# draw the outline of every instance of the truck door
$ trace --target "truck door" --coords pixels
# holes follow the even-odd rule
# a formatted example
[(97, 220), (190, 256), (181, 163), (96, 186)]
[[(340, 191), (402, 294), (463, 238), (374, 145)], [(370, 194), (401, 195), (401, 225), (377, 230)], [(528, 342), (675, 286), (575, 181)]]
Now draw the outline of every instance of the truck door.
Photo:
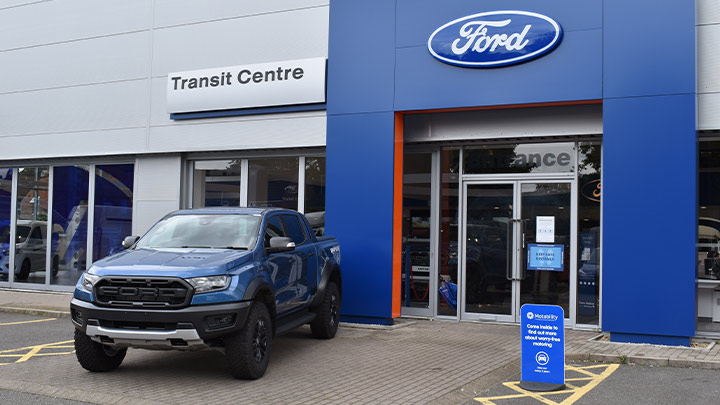
[(297, 214), (281, 214), (282, 218), (289, 236), (296, 244), (295, 252), (297, 260), (291, 275), (296, 281), (298, 304), (301, 305), (310, 300), (316, 290), (317, 270), (318, 262), (316, 252), (317, 247), (312, 241), (311, 237), (307, 234), (306, 227), (301, 224), (300, 219)]
[[(297, 259), (295, 251), (287, 252), (273, 253), (266, 255), (265, 264), (272, 280), (275, 293), (276, 308), (278, 315), (284, 314), (291, 310), (297, 301), (296, 274)], [(270, 238), (275, 237), (289, 237), (281, 220), (280, 215), (269, 216), (263, 238), (264, 247), (268, 249)]]

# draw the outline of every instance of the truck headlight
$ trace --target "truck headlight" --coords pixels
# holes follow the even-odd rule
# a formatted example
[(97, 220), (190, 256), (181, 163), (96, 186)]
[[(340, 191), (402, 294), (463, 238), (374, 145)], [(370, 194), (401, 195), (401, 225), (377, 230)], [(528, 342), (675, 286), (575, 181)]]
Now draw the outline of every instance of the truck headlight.
[(92, 292), (95, 283), (100, 280), (101, 277), (91, 273), (87, 271), (83, 273), (82, 286), (88, 291)]
[(186, 279), (193, 287), (196, 293), (204, 293), (224, 290), (229, 287), (231, 278), (228, 276), (224, 275), (222, 276), (200, 277)]

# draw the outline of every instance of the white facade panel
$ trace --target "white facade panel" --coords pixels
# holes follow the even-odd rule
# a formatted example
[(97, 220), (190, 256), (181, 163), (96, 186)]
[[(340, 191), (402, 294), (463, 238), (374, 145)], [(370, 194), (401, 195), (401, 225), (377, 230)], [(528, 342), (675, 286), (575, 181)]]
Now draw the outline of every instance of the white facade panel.
[(163, 29), (154, 30), (153, 59), (153, 77), (165, 76), (171, 72), (194, 70), (219, 67), (327, 56), (329, 20), (328, 7), (301, 10), (293, 12), (266, 14), (239, 19), (223, 20), (205, 24), (195, 24)]
[[(89, 131), (66, 133), (59, 135), (54, 133), (5, 137), (0, 138), (0, 159), (16, 160), (23, 159), (67, 157), (80, 156), (108, 156), (112, 155), (136, 153), (140, 152), (140, 146), (144, 147), (147, 137), (147, 128)], [(62, 142), (57, 141), (62, 138)]]
[(583, 105), (564, 107), (545, 107), (517, 109), (477, 111), (432, 114), (407, 117), (405, 140), (409, 142), (440, 141), (524, 137), (575, 135), (588, 135), (603, 134), (602, 105)]
[(720, 129), (720, 93), (714, 93), (710, 94), (698, 94), (698, 130), (715, 130)]
[(160, 126), (151, 128), (149, 146), (150, 152), (187, 151), (236, 150), (325, 146), (326, 132), (326, 113), (322, 112), (310, 112), (287, 115), (259, 115), (240, 120), (225, 122), (195, 120), (187, 125)]
[(42, 45), (88, 38), (150, 29), (152, 22), (152, 2), (143, 0), (105, 1), (83, 0), (56, 0), (58, 1), (41, 2), (21, 7), (0, 9), (0, 23), (3, 33), (0, 37), (0, 50)]
[(330, 0), (290, 0), (256, 1), (216, 0), (210, 4), (202, 1), (187, 1), (179, 2), (175, 0), (155, 0), (155, 28), (216, 20), (236, 18), (240, 17), (279, 12), (290, 10), (328, 5)]
[(150, 68), (149, 51), (150, 31), (144, 31), (135, 33), (68, 42), (41, 47), (24, 48), (12, 51), (0, 52), (0, 64), (3, 68), (3, 79), (0, 83), (0, 93), (68, 86), (143, 78), (147, 78)]
[(720, 24), (716, 24), (697, 27), (698, 71), (698, 93), (705, 93), (720, 92)]
[[(149, 113), (148, 108), (149, 87), (148, 79), (123, 82), (35, 91), (0, 95), (0, 139), (5, 136), (55, 133), (54, 143), (63, 144), (69, 142), (61, 133), (68, 132), (93, 131), (111, 129), (146, 127)], [(78, 145), (78, 155), (85, 155), (82, 145)]]
[(177, 154), (168, 156), (146, 156), (137, 158), (135, 164), (135, 181), (133, 197), (133, 235), (141, 235), (159, 219), (169, 212), (180, 208), (181, 158)]
[(697, 16), (696, 23), (701, 25), (710, 24), (720, 24), (720, 2), (717, 0), (697, 0), (696, 6), (697, 8)]
[(0, 10), (7, 8), (20, 6), (38, 2), (38, 0), (0, 0)]

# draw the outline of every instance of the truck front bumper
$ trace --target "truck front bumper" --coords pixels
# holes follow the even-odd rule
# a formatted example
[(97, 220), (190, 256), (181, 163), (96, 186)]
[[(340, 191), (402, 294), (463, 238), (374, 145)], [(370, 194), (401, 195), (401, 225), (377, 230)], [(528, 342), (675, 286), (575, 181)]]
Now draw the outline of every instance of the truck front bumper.
[(71, 316), (73, 324), (95, 341), (115, 348), (132, 347), (152, 349), (198, 350), (213, 346), (213, 340), (232, 333), (240, 329), (244, 326), (252, 301), (247, 301), (210, 305), (194, 306), (173, 310), (154, 310), (101, 307), (92, 303), (73, 298), (71, 302)]

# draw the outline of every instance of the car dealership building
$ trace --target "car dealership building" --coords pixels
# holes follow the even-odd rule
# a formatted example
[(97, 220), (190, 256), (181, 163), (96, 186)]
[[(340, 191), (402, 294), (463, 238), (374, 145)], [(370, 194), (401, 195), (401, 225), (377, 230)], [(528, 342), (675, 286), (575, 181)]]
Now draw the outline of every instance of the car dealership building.
[(518, 323), (522, 304), (561, 305), (567, 327), (608, 331), (614, 341), (688, 345), (692, 336), (720, 336), (720, 60), (720, 3), (710, 0), (658, 2), (606, 0), (537, 2), (526, 0), (394, 0), (287, 0), (270, 2), (135, 0), (120, 2), (14, 0), (0, 4), (0, 218), (0, 287), (71, 291), (84, 268), (118, 250), (125, 235), (140, 234), (170, 210), (208, 206), (278, 206), (306, 212), (317, 233), (337, 236), (342, 247), (343, 295), (342, 315), (348, 321), (386, 324), (401, 316), (450, 320)]

